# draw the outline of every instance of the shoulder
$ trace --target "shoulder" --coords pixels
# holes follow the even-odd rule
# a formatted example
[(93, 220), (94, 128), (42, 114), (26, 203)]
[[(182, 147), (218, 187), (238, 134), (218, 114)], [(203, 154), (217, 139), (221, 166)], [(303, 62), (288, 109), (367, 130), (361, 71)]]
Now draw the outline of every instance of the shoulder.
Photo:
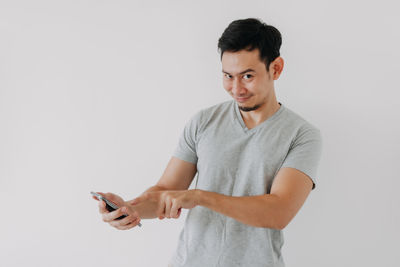
[(321, 133), (320, 129), (300, 115), (292, 110), (285, 106), (284, 107), (283, 118), (281, 122), (284, 124), (284, 128), (285, 128), (295, 133), (295, 137), (298, 138), (317, 139), (321, 140)]
[(234, 107), (234, 103), (231, 99), (230, 101), (227, 101), (220, 103), (204, 108), (199, 111), (193, 116), (192, 115), (192, 120), (194, 120), (199, 123), (206, 123), (210, 120), (216, 117), (221, 116), (231, 111)]
[(202, 115), (208, 116), (206, 115), (211, 115), (229, 110), (234, 107), (233, 106), (234, 102), (231, 100), (223, 102), (222, 102), (205, 108), (199, 111), (204, 114)]
[(226, 116), (230, 113), (232, 113), (232, 108), (234, 108), (232, 101), (226, 101), (221, 103), (210, 106), (202, 109), (194, 114), (191, 118), (187, 125), (192, 131), (196, 133), (196, 136), (201, 133), (205, 131), (209, 127), (213, 127), (214, 126), (223, 120), (229, 120), (231, 116)]

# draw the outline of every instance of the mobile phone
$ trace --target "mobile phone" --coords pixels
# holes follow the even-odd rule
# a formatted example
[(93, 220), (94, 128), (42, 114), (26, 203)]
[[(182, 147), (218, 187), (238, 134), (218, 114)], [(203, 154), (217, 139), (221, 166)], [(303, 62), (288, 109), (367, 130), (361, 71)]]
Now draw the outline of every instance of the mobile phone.
[[(91, 194), (97, 198), (99, 200), (103, 200), (106, 204), (106, 209), (111, 212), (112, 211), (117, 210), (119, 207), (115, 204), (101, 195), (95, 192), (91, 192)], [(119, 220), (124, 218), (128, 216), (127, 215), (123, 215), (119, 217), (114, 220)], [(138, 225), (140, 227), (142, 226), (140, 222)]]

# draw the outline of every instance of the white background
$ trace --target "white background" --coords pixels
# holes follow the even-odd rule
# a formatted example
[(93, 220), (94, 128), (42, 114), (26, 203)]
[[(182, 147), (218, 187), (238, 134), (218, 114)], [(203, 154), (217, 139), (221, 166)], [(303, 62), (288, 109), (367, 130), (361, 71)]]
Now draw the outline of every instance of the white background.
[(400, 267), (398, 255), (399, 226), (399, 151), (399, 80), (400, 42), (398, 8), (396, 1), (181, 1), (0, 1), (0, 266), (166, 266), (174, 250), (185, 216), (177, 220), (142, 220), (143, 227), (120, 232), (102, 222), (97, 210), (97, 203), (88, 195), (91, 190), (117, 193), (127, 199), (133, 198), (158, 181), (173, 151), (185, 123), (199, 109), (230, 99), (223, 89), (217, 40), (231, 21), (255, 16), (278, 28), (283, 36), (281, 54), (285, 61), (285, 68), (280, 78), (275, 84), (278, 100), (314, 124), (323, 132), (324, 144), (317, 185), (300, 212), (285, 230), (284, 258), (287, 266), (371, 266)]

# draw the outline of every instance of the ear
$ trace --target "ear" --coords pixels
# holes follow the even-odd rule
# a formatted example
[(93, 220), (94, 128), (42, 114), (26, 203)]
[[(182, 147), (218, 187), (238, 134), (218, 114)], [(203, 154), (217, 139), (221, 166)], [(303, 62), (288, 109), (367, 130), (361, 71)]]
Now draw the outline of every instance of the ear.
[(282, 73), (284, 65), (284, 61), (282, 57), (277, 57), (270, 65), (270, 73), (271, 73), (274, 80), (277, 80), (280, 76), (281, 72)]

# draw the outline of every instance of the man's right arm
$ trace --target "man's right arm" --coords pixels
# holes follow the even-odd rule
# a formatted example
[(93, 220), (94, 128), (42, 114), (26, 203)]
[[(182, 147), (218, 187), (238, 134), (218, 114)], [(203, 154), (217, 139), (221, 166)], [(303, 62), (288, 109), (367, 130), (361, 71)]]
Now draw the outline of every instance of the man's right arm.
[[(143, 192), (141, 196), (145, 195), (146, 193), (163, 191), (180, 190), (187, 190), (196, 174), (197, 170), (196, 165), (190, 162), (185, 161), (175, 157), (172, 157), (169, 162), (163, 174), (157, 183), (157, 184), (151, 187), (144, 192)], [(160, 203), (151, 200), (140, 203), (136, 205), (132, 204), (133, 200), (127, 202), (131, 208), (139, 213), (140, 218), (144, 219), (157, 218), (164, 219), (158, 216), (159, 212)]]

